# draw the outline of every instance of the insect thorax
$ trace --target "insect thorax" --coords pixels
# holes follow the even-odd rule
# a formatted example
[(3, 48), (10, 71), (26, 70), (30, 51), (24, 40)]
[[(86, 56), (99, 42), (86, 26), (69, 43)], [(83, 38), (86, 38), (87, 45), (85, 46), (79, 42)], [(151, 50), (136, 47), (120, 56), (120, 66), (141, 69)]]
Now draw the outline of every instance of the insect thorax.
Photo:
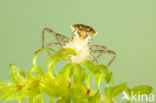
[(76, 51), (77, 53), (77, 55), (75, 56), (71, 56), (71, 59), (73, 63), (80, 63), (84, 61), (85, 60), (89, 59), (90, 57), (90, 53), (89, 49), (88, 42), (83, 40), (77, 39), (72, 39), (72, 40), (67, 43), (66, 43), (64, 47), (66, 48), (70, 48)]

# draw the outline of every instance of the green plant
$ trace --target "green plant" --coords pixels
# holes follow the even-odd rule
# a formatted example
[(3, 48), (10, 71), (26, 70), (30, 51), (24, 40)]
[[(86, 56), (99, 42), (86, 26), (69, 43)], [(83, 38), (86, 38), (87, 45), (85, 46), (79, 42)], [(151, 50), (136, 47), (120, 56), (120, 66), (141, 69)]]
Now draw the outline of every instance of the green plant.
[[(65, 50), (60, 50), (56, 52), (53, 50), (48, 48), (44, 48), (44, 49), (39, 50), (35, 55), (33, 60), (32, 67), (28, 73), (26, 75), (25, 73), (21, 68), (17, 68), (15, 64), (11, 64), (9, 67), (10, 73), (12, 80), (12, 82), (8, 81), (1, 81), (0, 84), (0, 100), (4, 102), (15, 100), (16, 100), (20, 103), (27, 100), (31, 103), (44, 103), (43, 99), (43, 95), (48, 95), (50, 103), (54, 103), (53, 98), (57, 98), (57, 103), (101, 103), (99, 102), (106, 103), (115, 103), (115, 96), (121, 94), (124, 90), (130, 98), (131, 94), (131, 91), (135, 91), (135, 95), (139, 92), (141, 94), (150, 94), (152, 90), (152, 87), (148, 86), (140, 86), (130, 89), (127, 85), (127, 83), (124, 83), (114, 86), (112, 73), (105, 65), (99, 64), (95, 64), (92, 62), (88, 60), (83, 62), (79, 64), (73, 64), (69, 57), (72, 55), (76, 55), (76, 52), (71, 49), (67, 48), (63, 49)], [(36, 61), (38, 54), (42, 51), (48, 51), (46, 50), (51, 51), (55, 53), (50, 56), (49, 56), (46, 63), (48, 68), (46, 73), (44, 73), (41, 67), (37, 64), (36, 65)], [(61, 70), (59, 73), (55, 67), (55, 64), (63, 60), (69, 62), (65, 64), (65, 65)], [(103, 87), (101, 87), (101, 82), (104, 81), (107, 86)], [(93, 89), (92, 86), (95, 81), (97, 88)], [(91, 77), (95, 77), (93, 81), (90, 80)], [(130, 99), (125, 102), (130, 103)]]

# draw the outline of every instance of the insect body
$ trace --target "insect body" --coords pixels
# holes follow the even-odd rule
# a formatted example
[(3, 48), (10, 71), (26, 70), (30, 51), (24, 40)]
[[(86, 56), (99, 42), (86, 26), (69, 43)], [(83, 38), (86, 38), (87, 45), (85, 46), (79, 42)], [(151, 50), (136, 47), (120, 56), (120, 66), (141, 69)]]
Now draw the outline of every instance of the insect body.
[[(113, 54), (113, 56), (112, 58), (107, 65), (108, 66), (112, 63), (116, 56), (115, 52), (111, 51), (112, 50), (107, 50), (107, 48), (103, 46), (95, 45), (89, 45), (90, 40), (97, 34), (97, 31), (93, 28), (89, 26), (82, 24), (73, 24), (71, 25), (72, 31), (72, 38), (70, 39), (60, 34), (59, 34), (48, 28), (44, 28), (42, 32), (42, 48), (44, 48), (44, 35), (45, 31), (47, 31), (53, 35), (56, 38), (57, 42), (57, 43), (52, 42), (52, 43), (47, 44), (46, 48), (47, 47), (54, 46), (58, 46), (62, 48), (70, 48), (76, 51), (77, 53), (77, 55), (76, 56), (72, 56), (71, 59), (73, 63), (80, 63), (84, 61), (85, 60), (92, 60), (92, 61), (97, 63), (97, 59), (103, 54), (105, 53), (109, 54)], [(97, 53), (99, 54), (95, 57), (92, 56), (91, 53)]]
[(71, 25), (73, 37), (72, 40), (71, 40), (67, 43), (66, 43), (64, 47), (66, 48), (70, 48), (76, 51), (77, 53), (77, 55), (76, 56), (72, 56), (71, 58), (72, 62), (76, 63), (80, 63), (85, 60), (90, 59), (91, 59), (90, 51), (89, 46), (90, 45), (88, 45), (93, 36), (97, 35), (96, 34), (96, 30), (88, 26), (80, 24), (73, 24)]

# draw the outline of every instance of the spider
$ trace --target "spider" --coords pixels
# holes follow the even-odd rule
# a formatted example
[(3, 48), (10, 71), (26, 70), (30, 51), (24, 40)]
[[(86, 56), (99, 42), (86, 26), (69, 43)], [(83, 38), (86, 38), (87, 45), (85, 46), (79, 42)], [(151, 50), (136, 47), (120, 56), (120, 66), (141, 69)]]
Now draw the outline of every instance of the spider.
[[(83, 24), (79, 24), (73, 23), (72, 25), (71, 23), (72, 34), (72, 38), (70, 39), (65, 36), (55, 32), (52, 30), (48, 28), (44, 28), (42, 32), (42, 48), (48, 48), (52, 46), (57, 46), (61, 48), (62, 49), (66, 48), (70, 48), (76, 51), (77, 53), (77, 55), (73, 56), (71, 56), (71, 59), (73, 63), (80, 63), (84, 61), (84, 60), (88, 60), (88, 59), (93, 61), (93, 62), (98, 64), (98, 63), (97, 59), (102, 55), (105, 53), (113, 55), (112, 59), (106, 64), (107, 67), (111, 65), (111, 64), (114, 60), (116, 56), (116, 53), (114, 51), (110, 50), (108, 50), (105, 46), (95, 45), (89, 45), (90, 41), (97, 33), (96, 29), (93, 28), (89, 26)], [(44, 44), (45, 39), (44, 36), (45, 36), (45, 32), (49, 32), (49, 33), (56, 38), (57, 42), (53, 42), (49, 43), (45, 46), (45, 42)], [(98, 55), (96, 56), (92, 56), (91, 53), (98, 53)]]

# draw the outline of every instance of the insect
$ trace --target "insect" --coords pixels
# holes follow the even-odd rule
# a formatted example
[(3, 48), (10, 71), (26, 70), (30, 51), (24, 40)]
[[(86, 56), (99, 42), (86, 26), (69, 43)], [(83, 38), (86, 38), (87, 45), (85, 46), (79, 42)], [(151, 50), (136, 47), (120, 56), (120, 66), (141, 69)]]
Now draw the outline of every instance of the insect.
[[(77, 55), (76, 56), (72, 56), (71, 59), (73, 63), (80, 63), (84, 61), (85, 60), (89, 60), (87, 59), (94, 61), (92, 62), (98, 63), (97, 59), (102, 55), (106, 53), (106, 54), (110, 54), (114, 56), (112, 58), (106, 65), (107, 67), (111, 65), (111, 64), (114, 60), (116, 56), (116, 53), (114, 51), (110, 50), (108, 50), (105, 46), (95, 45), (91, 45), (89, 44), (92, 39), (97, 33), (96, 29), (93, 28), (89, 26), (83, 24), (79, 24), (73, 23), (72, 25), (71, 23), (72, 34), (72, 38), (70, 39), (65, 36), (55, 32), (52, 30), (48, 28), (44, 28), (42, 32), (42, 48), (48, 48), (52, 46), (57, 46), (61, 48), (62, 49), (66, 48), (70, 48), (76, 51), (77, 53)], [(52, 42), (48, 43), (45, 47), (45, 32), (49, 32), (53, 36), (56, 38), (57, 42)], [(92, 56), (91, 53), (98, 53), (98, 55), (96, 56)]]

